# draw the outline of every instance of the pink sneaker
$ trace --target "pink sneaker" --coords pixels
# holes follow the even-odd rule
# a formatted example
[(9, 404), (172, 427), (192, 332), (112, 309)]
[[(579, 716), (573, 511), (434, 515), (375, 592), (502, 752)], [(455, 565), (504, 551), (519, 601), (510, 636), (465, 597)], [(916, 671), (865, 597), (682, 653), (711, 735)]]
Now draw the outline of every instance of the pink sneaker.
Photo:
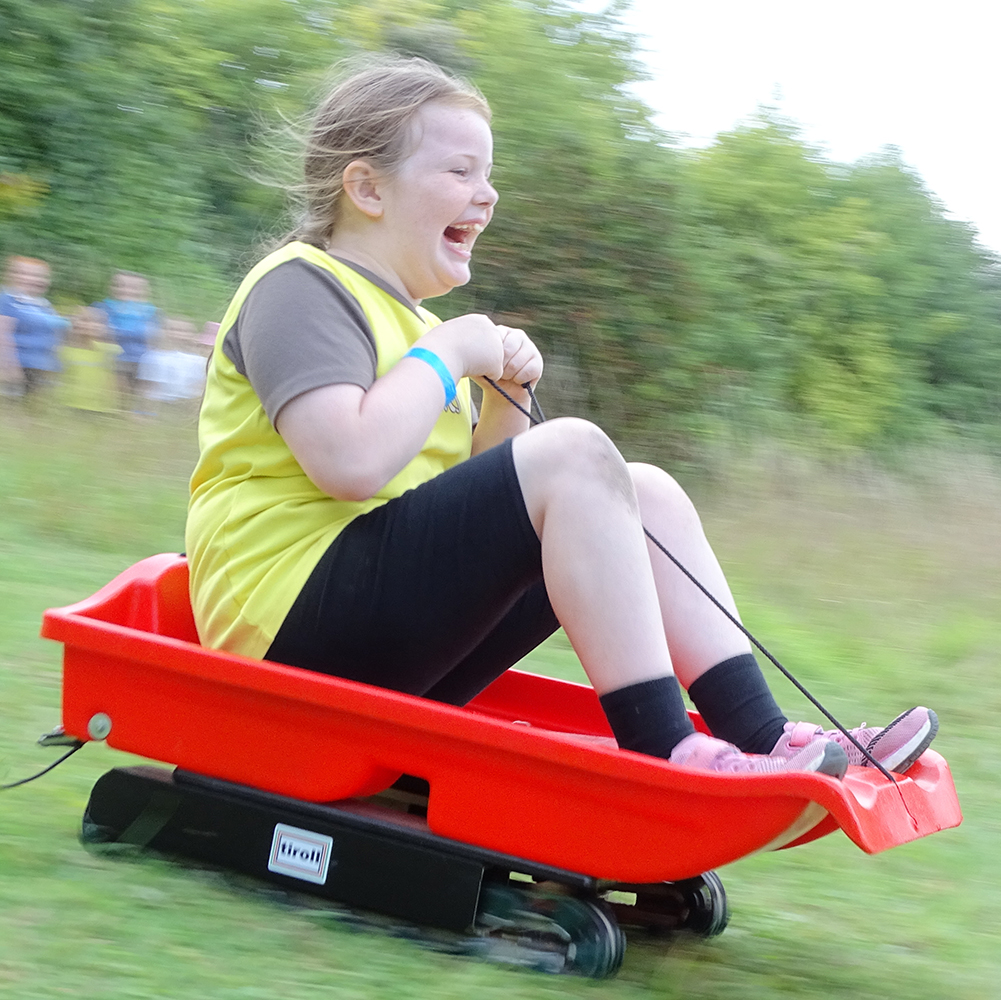
[[(903, 773), (916, 761), (936, 736), (939, 726), (936, 713), (924, 707), (915, 707), (901, 714), (885, 727), (867, 727), (864, 722), (860, 727), (848, 731), (886, 770)], [(769, 756), (787, 760), (794, 757), (813, 741), (832, 741), (846, 752), (849, 764), (857, 766), (874, 766), (839, 730), (824, 731), (820, 726), (802, 722), (790, 723), (785, 725), (783, 734)]]
[(834, 742), (814, 739), (787, 756), (744, 754), (733, 745), (700, 732), (696, 732), (683, 739), (671, 752), (670, 763), (717, 773), (738, 774), (762, 774), (786, 771), (803, 771), (819, 773), (841, 778), (847, 770), (848, 760), (845, 751)]

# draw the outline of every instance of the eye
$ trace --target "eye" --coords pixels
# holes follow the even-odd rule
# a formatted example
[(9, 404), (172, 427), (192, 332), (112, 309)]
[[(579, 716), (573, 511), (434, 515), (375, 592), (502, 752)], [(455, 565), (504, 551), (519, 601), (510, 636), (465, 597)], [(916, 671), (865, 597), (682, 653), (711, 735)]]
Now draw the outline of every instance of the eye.
[(457, 175), (461, 177), (465, 177), (469, 175), (469, 171), (468, 168), (460, 167), (455, 168), (451, 168), (450, 172)]

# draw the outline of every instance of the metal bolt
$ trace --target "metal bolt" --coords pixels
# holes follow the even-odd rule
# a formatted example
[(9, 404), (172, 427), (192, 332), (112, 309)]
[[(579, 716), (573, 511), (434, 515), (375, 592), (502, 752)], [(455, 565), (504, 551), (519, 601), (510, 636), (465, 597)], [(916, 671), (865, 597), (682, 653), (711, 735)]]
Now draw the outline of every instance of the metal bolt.
[(94, 740), (105, 740), (111, 731), (112, 725), (112, 720), (107, 714), (100, 712), (93, 715), (89, 720), (87, 730), (90, 737)]

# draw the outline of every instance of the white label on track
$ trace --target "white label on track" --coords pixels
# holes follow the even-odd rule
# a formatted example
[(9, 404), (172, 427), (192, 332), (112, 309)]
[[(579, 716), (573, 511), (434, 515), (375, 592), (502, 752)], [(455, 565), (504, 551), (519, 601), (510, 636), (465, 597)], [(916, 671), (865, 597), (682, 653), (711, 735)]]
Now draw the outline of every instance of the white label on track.
[(271, 850), (267, 867), (271, 871), (302, 880), (323, 885), (326, 881), (330, 863), (333, 840), (328, 836), (288, 825), (279, 823), (275, 827)]

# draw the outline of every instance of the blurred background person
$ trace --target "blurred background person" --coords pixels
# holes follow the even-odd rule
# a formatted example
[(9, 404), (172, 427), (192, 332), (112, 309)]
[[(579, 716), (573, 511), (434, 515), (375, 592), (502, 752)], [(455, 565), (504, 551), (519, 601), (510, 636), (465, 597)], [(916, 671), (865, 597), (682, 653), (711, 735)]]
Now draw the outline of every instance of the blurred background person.
[(108, 414), (118, 412), (118, 384), (116, 361), (122, 349), (111, 339), (104, 314), (98, 307), (79, 307), (72, 319), (66, 341), (61, 351), (62, 368), (61, 401), (70, 408), (95, 413)]
[(19, 397), (23, 392), (23, 374), (17, 355), (12, 333), (13, 323), (11, 317), (0, 315), (0, 397)]
[(159, 325), (157, 308), (150, 302), (149, 281), (141, 274), (122, 270), (113, 276), (108, 297), (95, 305), (103, 311), (114, 340), (121, 350), (117, 363), (119, 386), (123, 410), (135, 413), (140, 407), (139, 367), (149, 347), (157, 336)]
[(162, 405), (168, 405), (200, 398), (203, 390), (206, 370), (206, 362), (194, 324), (183, 318), (167, 318), (163, 324), (161, 341), (158, 349), (147, 350), (139, 367), (139, 378), (146, 398)]
[(198, 338), (197, 345), (200, 352), (206, 359), (210, 355), (215, 343), (221, 323), (212, 321), (206, 321)]
[(0, 298), (0, 338), (13, 346), (13, 356), (7, 358), (8, 365), (15, 361), (20, 370), (19, 377), (15, 371), (12, 381), (20, 383), (20, 390), (26, 399), (37, 394), (59, 369), (57, 350), (68, 322), (56, 312), (44, 295), (50, 285), (51, 273), (47, 262), (34, 258), (14, 256), (8, 258)]

